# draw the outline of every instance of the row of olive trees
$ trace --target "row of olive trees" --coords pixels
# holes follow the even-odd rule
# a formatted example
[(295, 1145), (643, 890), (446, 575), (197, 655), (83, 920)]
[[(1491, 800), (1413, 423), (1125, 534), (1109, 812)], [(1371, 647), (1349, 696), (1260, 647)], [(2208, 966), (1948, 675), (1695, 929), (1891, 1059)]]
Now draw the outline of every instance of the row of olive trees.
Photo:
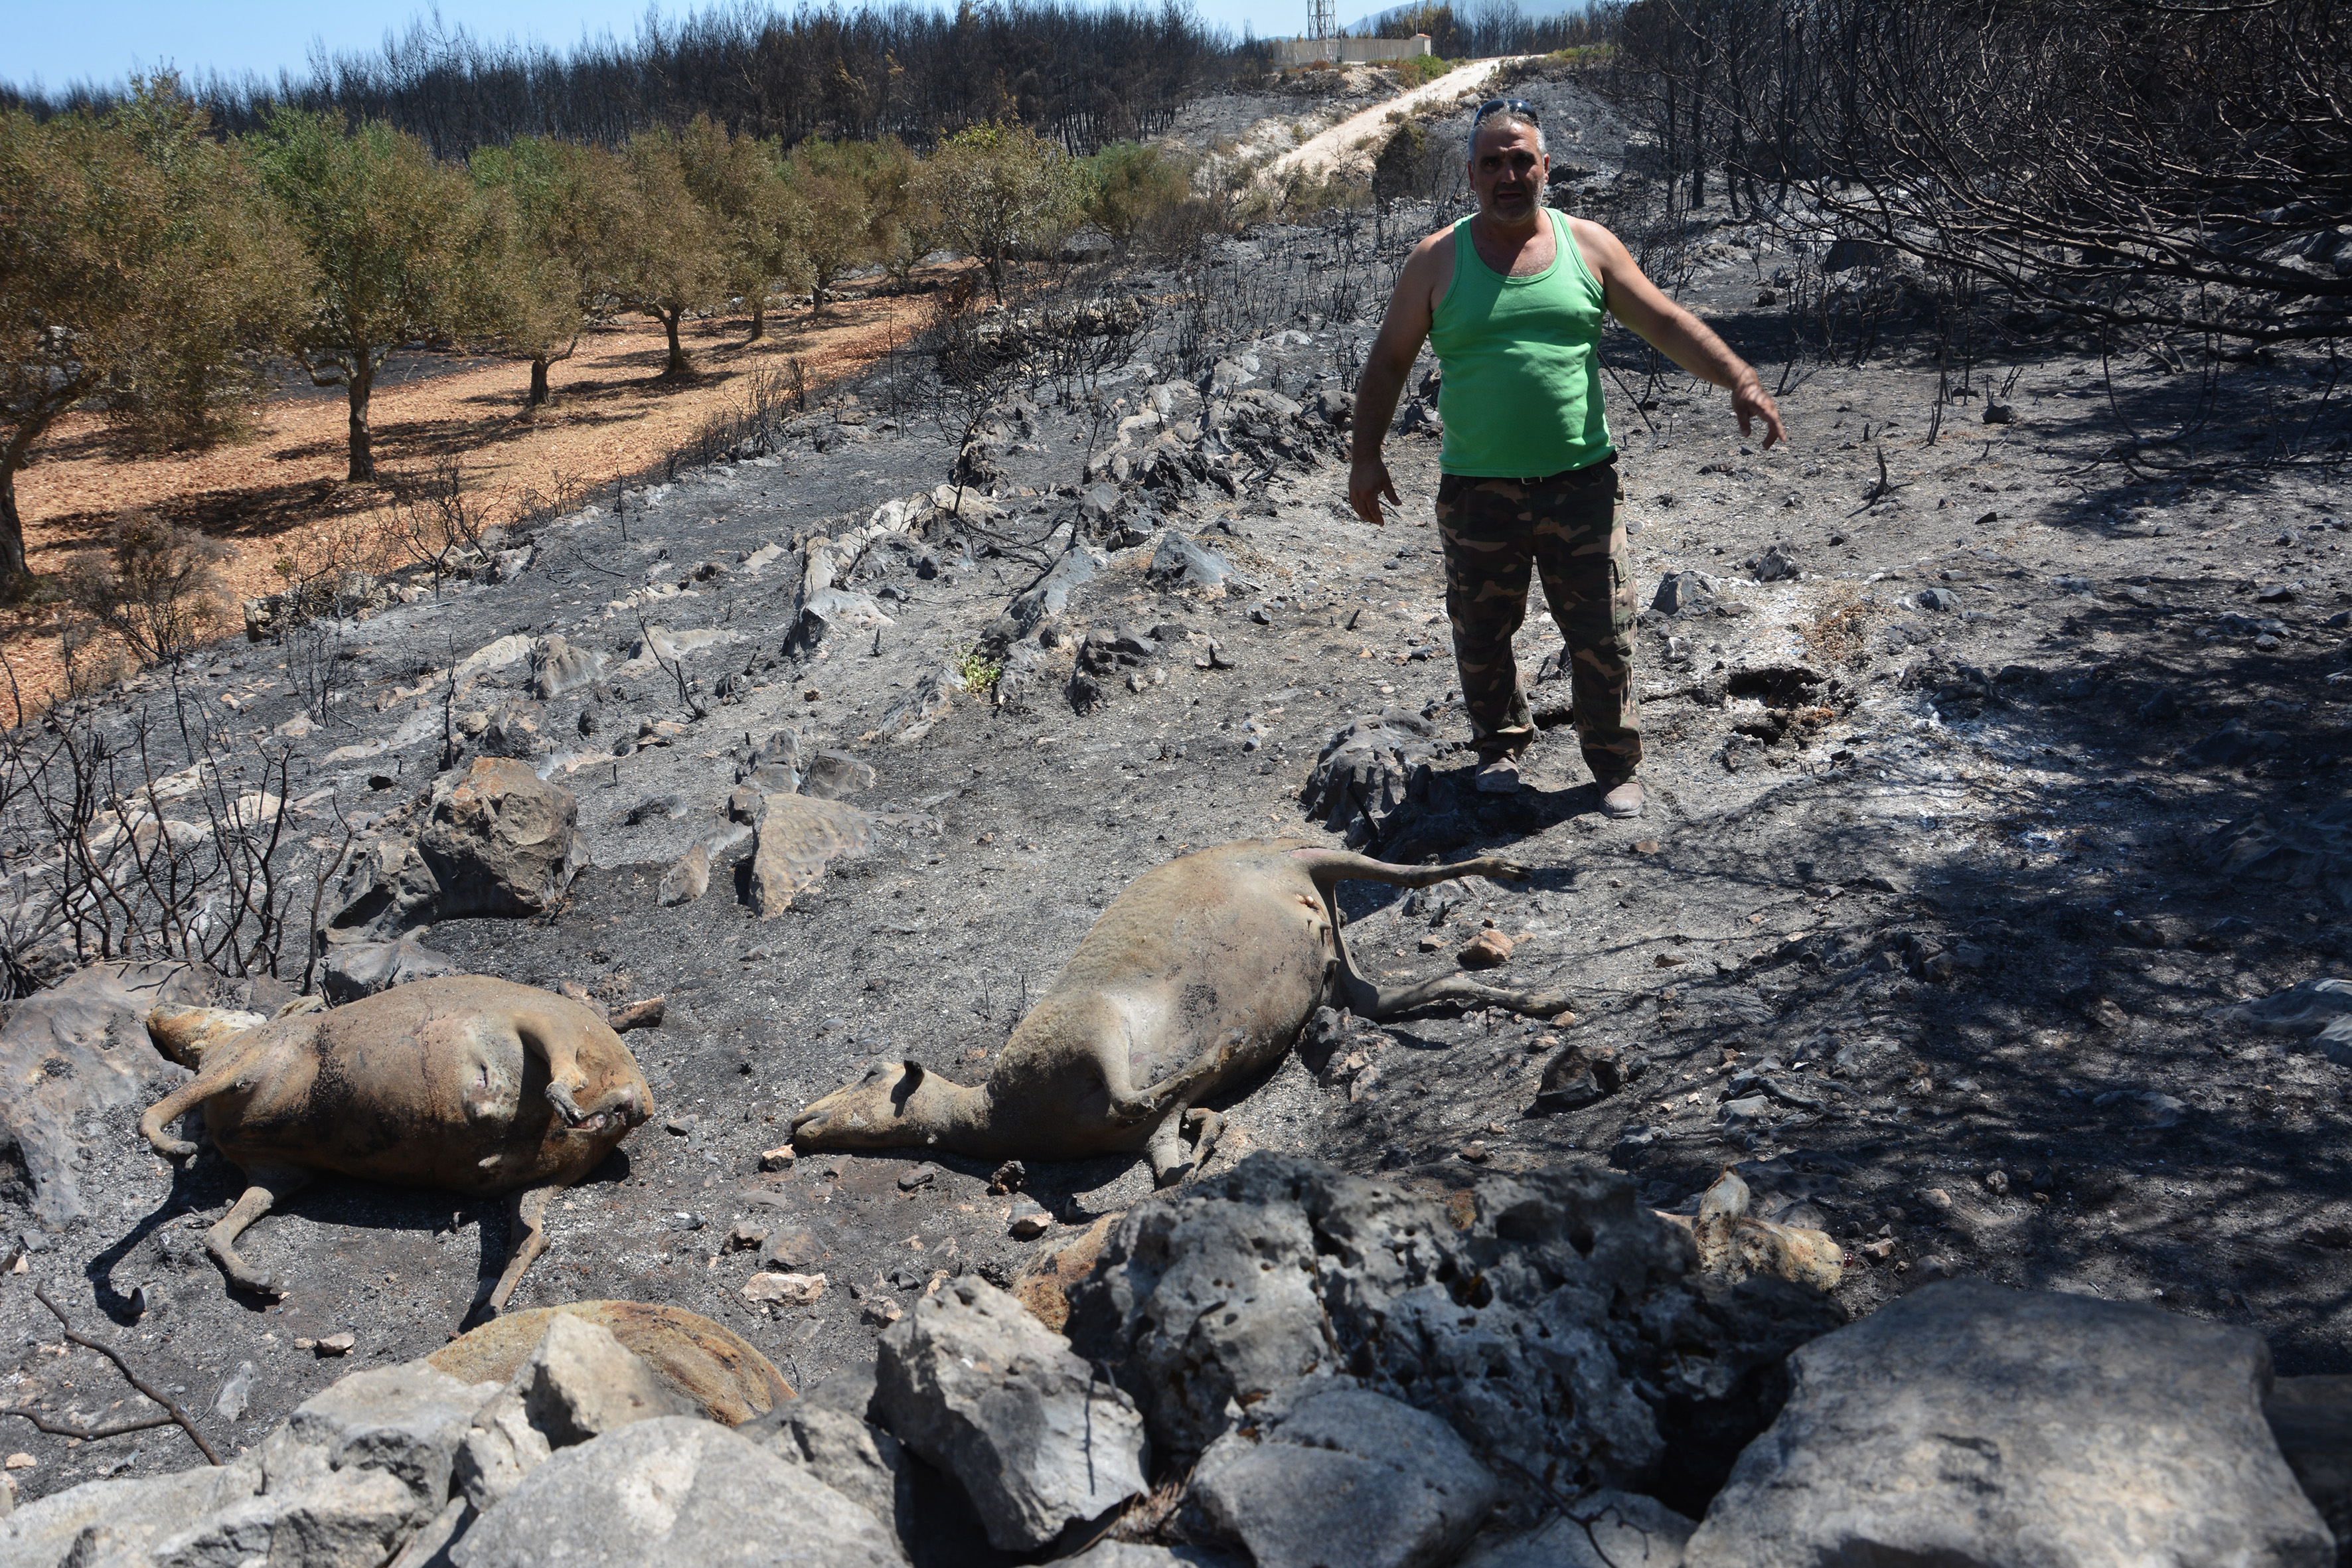
[(666, 377), (691, 375), (680, 330), (688, 317), (744, 300), (759, 338), (772, 291), (809, 294), (819, 310), (847, 272), (879, 265), (903, 283), (925, 256), (944, 247), (976, 258), (1000, 297), (1009, 263), (1055, 250), (1089, 214), (1122, 243), (1156, 213), (1193, 201), (1181, 163), (1128, 143), (1081, 163), (1021, 124), (972, 126), (919, 159), (899, 142), (803, 142), (789, 149), (696, 118), (682, 132), (646, 130), (614, 149), (530, 136), (476, 152), (464, 166), (436, 160), (417, 138), (384, 124), (286, 109), (248, 136), (218, 138), (173, 78), (139, 79), (128, 98), (103, 112), (0, 115), (0, 582), (20, 594), (29, 583), (14, 479), (60, 415), (79, 405), (102, 407), (152, 446), (203, 446), (233, 434), (274, 356), (288, 356), (348, 397), (348, 478), (372, 480), (371, 394), (389, 353), (416, 341), (479, 341), (530, 362), (530, 405), (547, 399), (549, 365), (572, 354), (587, 322), (620, 310), (658, 319), (668, 336)]

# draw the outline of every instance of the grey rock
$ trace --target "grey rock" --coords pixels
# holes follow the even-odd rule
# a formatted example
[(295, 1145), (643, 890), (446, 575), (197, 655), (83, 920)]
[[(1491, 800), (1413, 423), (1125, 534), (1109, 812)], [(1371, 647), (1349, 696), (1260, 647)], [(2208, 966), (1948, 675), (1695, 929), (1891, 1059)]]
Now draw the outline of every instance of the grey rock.
[(440, 920), (471, 915), (516, 916), (542, 912), (559, 898), (572, 871), (577, 802), (569, 790), (539, 779), (528, 766), (509, 758), (477, 758), (462, 776), (437, 783), (415, 847), (440, 887), (434, 912)]
[(736, 1430), (785, 1462), (804, 1468), (816, 1479), (884, 1522), (904, 1529), (912, 1525), (912, 1479), (902, 1447), (894, 1436), (863, 1418), (864, 1402), (848, 1410), (810, 1397), (781, 1402), (771, 1412)]
[(873, 821), (860, 807), (792, 794), (765, 796), (760, 808), (751, 887), (753, 909), (765, 918), (780, 915), (800, 890), (813, 884), (835, 858), (863, 855), (873, 842)]
[(1604, 1489), (1574, 1500), (1568, 1510), (1532, 1531), (1510, 1536), (1481, 1537), (1457, 1568), (1681, 1568), (1686, 1542), (1696, 1527), (1694, 1522), (1647, 1496)]
[(1002, 1550), (1025, 1550), (1045, 1544), (1073, 1520), (1091, 1520), (1146, 1489), (1144, 1426), (1132, 1401), (1007, 1293), (969, 1274), (919, 1300), (910, 1315), (884, 1332), (877, 1351), (876, 1408), (885, 1426), (909, 1448), (958, 1480), (980, 1514), (991, 1542)]
[(2352, 979), (2320, 977), (2301, 982), (2289, 989), (2258, 1000), (2218, 1008), (2206, 1015), (2210, 1019), (2251, 1026), (2268, 1034), (2309, 1039), (2310, 1048), (2338, 1063), (2352, 1065)]
[(1802, 574), (1793, 558), (1776, 542), (1750, 563), (1756, 580), (1759, 583), (1797, 580)]
[(455, 962), (407, 937), (380, 942), (354, 941), (331, 947), (322, 968), (320, 988), (330, 1005), (341, 1005), (402, 984), (459, 973)]
[(79, 969), (57, 984), (11, 1005), (0, 1031), (0, 1150), (12, 1144), (31, 1185), (32, 1216), (44, 1226), (59, 1227), (89, 1212), (79, 1185), (83, 1153), (74, 1126), (86, 1113), (150, 1101), (185, 1075), (163, 1058), (150, 1040), (144, 1020), (149, 1010), (164, 1002), (201, 1004), (205, 994), (194, 972), (183, 965), (100, 963)]
[(1953, 1568), (2149, 1563), (2323, 1566), (2334, 1557), (2333, 1542), (2269, 1436), (2261, 1400), (2271, 1380), (2267, 1346), (2257, 1334), (2143, 1306), (2053, 1293), (2014, 1291), (1960, 1278), (1924, 1287), (1792, 1354), (1794, 1391), (1772, 1427), (1748, 1447), (1686, 1548), (1686, 1568), (1934, 1563)]
[(479, 1514), (462, 1496), (446, 1502), (443, 1510), (411, 1537), (388, 1568), (451, 1568), (449, 1551)]
[(159, 1540), (183, 1531), (192, 1519), (203, 1519), (250, 1500), (263, 1482), (259, 1457), (247, 1453), (224, 1467), (204, 1466), (161, 1477), (86, 1482), (18, 1507), (0, 1520), (0, 1563), (25, 1568), (124, 1568), (149, 1561), (148, 1549)]
[[(1738, 1449), (1777, 1411), (1779, 1365), (1790, 1348), (1834, 1326), (1843, 1315), (1813, 1292), (1767, 1279), (1728, 1283), (1699, 1276), (1690, 1237), (1635, 1202), (1629, 1178), (1584, 1167), (1448, 1174), (1470, 1189), (1469, 1222), (1404, 1184), (1344, 1174), (1318, 1163), (1259, 1152), (1233, 1170), (1130, 1211), (1112, 1226), (1096, 1269), (1075, 1292), (1071, 1338), (1077, 1352), (1111, 1367), (1145, 1411), (1155, 1447), (1176, 1459), (1202, 1451), (1264, 1394), (1343, 1368), (1376, 1390), (1474, 1426), (1506, 1477), (1591, 1471), (1605, 1484), (1685, 1483), (1705, 1491), (1727, 1474)], [(1466, 1302), (1456, 1286), (1480, 1282)]]
[(809, 748), (796, 729), (787, 727), (773, 731), (761, 745), (753, 760), (755, 763), (765, 763), (797, 769), (801, 766)]
[(530, 652), (531, 693), (543, 702), (587, 688), (602, 676), (604, 664), (604, 656), (592, 650), (573, 647), (561, 636), (548, 636), (534, 645)]
[(468, 1385), (417, 1363), (363, 1371), (341, 1380), (303, 1404), (247, 1458), (257, 1468), (257, 1480), (249, 1495), (221, 1500), (220, 1506), (184, 1515), (156, 1537), (146, 1560), (160, 1568), (205, 1568), (258, 1558), (314, 1568), (376, 1568), (443, 1510), (448, 1499), (455, 1457), (474, 1410), (494, 1391), (489, 1385)]
[(1247, 586), (1225, 558), (1195, 541), (1172, 531), (1161, 534), (1145, 571), (1147, 579), (1159, 587), (1185, 586), (1205, 588), (1233, 583)]
[(690, 902), (701, 897), (709, 888), (711, 854), (704, 844), (698, 842), (677, 858), (664, 874), (658, 889), (659, 901), (667, 907)]
[(906, 1560), (893, 1535), (867, 1511), (817, 1480), (805, 1468), (788, 1464), (730, 1429), (696, 1418), (672, 1417), (638, 1422), (556, 1454), (530, 1475), (500, 1506), (477, 1521), (450, 1554), (456, 1568), (544, 1568), (556, 1563), (629, 1563), (635, 1568), (766, 1568), (790, 1550), (825, 1568), (901, 1568)]
[(1114, 485), (1097, 481), (1084, 488), (1079, 494), (1080, 513), (1090, 522), (1102, 523), (1113, 520), (1120, 510), (1122, 492)]
[(802, 787), (804, 794), (822, 799), (841, 800), (872, 787), (877, 779), (876, 770), (868, 763), (840, 752), (824, 751), (809, 759), (803, 771)]
[(1957, 609), (1958, 602), (1957, 597), (1950, 590), (1940, 587), (1930, 587), (1919, 591), (1914, 597), (1914, 603), (1920, 608), (1938, 612), (1948, 613)]
[(1109, 563), (1108, 555), (1088, 546), (1074, 542), (1058, 557), (1044, 577), (1013, 600), (1007, 610), (1007, 635), (989, 640), (1009, 643), (1029, 636), (1045, 621), (1066, 612), (1070, 594), (1099, 574)]
[(214, 1413), (226, 1421), (234, 1423), (241, 1419), (249, 1403), (253, 1386), (258, 1376), (258, 1371), (253, 1361), (241, 1361), (221, 1385), (213, 1401)]
[(1216, 1440), (1202, 1456), (1191, 1479), (1191, 1496), (1215, 1528), (1247, 1549), (1256, 1568), (1318, 1568), (1342, 1563), (1352, 1568), (1432, 1568), (1452, 1561), (1483, 1522), (1501, 1494), (1494, 1478), (1446, 1421), (1375, 1393), (1327, 1378), (1294, 1384), (1251, 1410), (1244, 1426)]
[(736, 783), (761, 795), (796, 793), (802, 786), (802, 775), (796, 768), (778, 763), (761, 762), (739, 770)]
[(1703, 574), (1693, 570), (1665, 574), (1661, 580), (1653, 602), (1653, 608), (1667, 616), (1678, 616), (1713, 597), (1708, 582)]
[(456, 1480), (474, 1508), (488, 1512), (552, 1454), (637, 1421), (699, 1414), (699, 1408), (677, 1394), (604, 1326), (565, 1313), (551, 1315), (546, 1334), (503, 1390), (477, 1411), (454, 1466)]

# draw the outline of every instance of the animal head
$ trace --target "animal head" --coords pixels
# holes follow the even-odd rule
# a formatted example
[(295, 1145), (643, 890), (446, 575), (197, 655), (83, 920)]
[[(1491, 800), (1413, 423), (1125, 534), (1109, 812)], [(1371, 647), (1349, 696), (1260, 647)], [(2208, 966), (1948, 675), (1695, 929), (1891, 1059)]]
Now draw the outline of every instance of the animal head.
[(877, 1061), (859, 1080), (810, 1104), (793, 1121), (793, 1142), (800, 1148), (881, 1148), (922, 1142), (932, 1130), (916, 1100), (929, 1076), (919, 1064), (912, 1061)]
[(153, 1008), (145, 1019), (150, 1038), (163, 1055), (183, 1066), (201, 1071), (204, 1058), (215, 1046), (270, 1021), (258, 1013), (200, 1006), (184, 1006), (167, 1004)]

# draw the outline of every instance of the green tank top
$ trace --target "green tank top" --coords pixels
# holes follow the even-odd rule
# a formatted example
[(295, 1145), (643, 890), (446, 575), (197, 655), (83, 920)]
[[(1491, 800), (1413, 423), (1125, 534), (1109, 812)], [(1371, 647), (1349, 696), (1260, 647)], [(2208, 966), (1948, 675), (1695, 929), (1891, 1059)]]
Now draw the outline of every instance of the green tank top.
[(1453, 279), (1433, 319), (1431, 342), (1442, 367), (1439, 407), (1444, 431), (1442, 466), (1444, 472), (1475, 478), (1541, 478), (1600, 462), (1614, 453), (1603, 410), (1598, 348), (1605, 306), (1603, 289), (1586, 265), (1563, 217), (1547, 207), (1556, 243), (1555, 261), (1544, 271), (1527, 277), (1501, 276), (1478, 258), (1466, 216), (1454, 226), (1455, 263)]

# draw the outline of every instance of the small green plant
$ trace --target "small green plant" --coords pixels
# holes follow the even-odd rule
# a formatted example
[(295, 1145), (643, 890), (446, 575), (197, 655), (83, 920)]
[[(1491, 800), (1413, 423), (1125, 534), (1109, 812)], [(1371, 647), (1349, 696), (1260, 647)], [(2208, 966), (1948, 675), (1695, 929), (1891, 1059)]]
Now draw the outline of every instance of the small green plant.
[(975, 643), (954, 646), (950, 652), (950, 661), (966, 691), (976, 696), (984, 693), (993, 688), (1003, 673), (1003, 662), (988, 658)]

